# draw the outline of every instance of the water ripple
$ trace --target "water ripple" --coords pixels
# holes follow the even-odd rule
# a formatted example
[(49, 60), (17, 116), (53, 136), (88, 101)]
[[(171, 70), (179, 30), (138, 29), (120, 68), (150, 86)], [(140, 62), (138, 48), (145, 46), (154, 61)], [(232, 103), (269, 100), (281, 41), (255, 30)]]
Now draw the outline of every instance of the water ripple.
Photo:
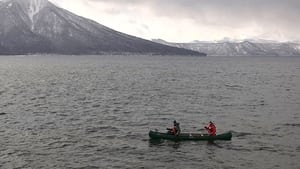
[[(216, 58), (141, 56), (65, 56), (33, 56), (11, 57), (0, 57), (0, 111), (0, 168), (67, 168), (78, 169), (111, 168), (200, 168), (269, 168), (278, 169), (285, 168), (296, 169), (299, 165), (299, 121), (300, 79), (299, 58)], [(161, 140), (149, 140), (148, 132), (151, 128), (165, 131), (165, 127), (171, 127), (174, 119), (179, 120), (183, 132), (204, 132), (203, 127), (211, 120), (217, 124), (218, 133), (232, 131), (233, 137), (230, 142), (218, 141), (213, 143), (189, 141), (185, 142), (177, 142)]]

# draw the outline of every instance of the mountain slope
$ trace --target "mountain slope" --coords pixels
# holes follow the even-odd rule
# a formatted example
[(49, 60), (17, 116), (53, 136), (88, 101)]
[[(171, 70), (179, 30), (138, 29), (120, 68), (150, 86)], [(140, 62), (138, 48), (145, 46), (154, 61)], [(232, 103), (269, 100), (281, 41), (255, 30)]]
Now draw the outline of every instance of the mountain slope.
[(76, 15), (58, 7), (46, 0), (6, 0), (0, 4), (0, 54), (17, 54), (40, 53), (76, 54), (90, 54), (113, 53), (140, 53), (163, 54), (192, 55), (205, 55), (198, 52), (163, 45), (121, 33), (99, 24), (93, 21)]
[(183, 48), (196, 51), (207, 53), (207, 55), (212, 56), (300, 56), (300, 45), (296, 43), (278, 43), (272, 42), (256, 43), (247, 41), (239, 42), (223, 42), (213, 43), (205, 42), (183, 43), (172, 43), (161, 40), (152, 40), (155, 42), (171, 46)]

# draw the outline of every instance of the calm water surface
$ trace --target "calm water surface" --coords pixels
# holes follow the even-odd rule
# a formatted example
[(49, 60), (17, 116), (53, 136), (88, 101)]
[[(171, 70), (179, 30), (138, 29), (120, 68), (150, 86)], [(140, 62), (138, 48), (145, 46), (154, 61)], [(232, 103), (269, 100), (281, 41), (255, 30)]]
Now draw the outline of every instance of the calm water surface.
[[(217, 57), (143, 56), (1, 56), (0, 64), (0, 168), (7, 169), (11, 168), (30, 169), (43, 168), (47, 169), (60, 168), (80, 169), (113, 168), (181, 168), (235, 169), (246, 168), (269, 169), (300, 169), (300, 58), (272, 57), (259, 58), (255, 57)], [(147, 133), (151, 129), (164, 130), (172, 125), (174, 118), (180, 122), (182, 130), (188, 132), (204, 132), (202, 128), (211, 120), (217, 124), (218, 132), (233, 131), (233, 141), (217, 141), (213, 144), (205, 142), (194, 142), (150, 141)]]

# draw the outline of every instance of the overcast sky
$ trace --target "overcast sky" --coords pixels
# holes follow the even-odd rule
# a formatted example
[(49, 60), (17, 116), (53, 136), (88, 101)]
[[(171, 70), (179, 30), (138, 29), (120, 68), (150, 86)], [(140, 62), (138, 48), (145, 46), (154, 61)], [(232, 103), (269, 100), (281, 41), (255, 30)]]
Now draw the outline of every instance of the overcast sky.
[(118, 31), (147, 39), (153, 39), (160, 38), (168, 41), (179, 42), (189, 42), (195, 40), (209, 41), (222, 39), (226, 37), (233, 39), (260, 38), (281, 41), (300, 41), (300, 0), (49, 0), (57, 5), (81, 16), (89, 18)]

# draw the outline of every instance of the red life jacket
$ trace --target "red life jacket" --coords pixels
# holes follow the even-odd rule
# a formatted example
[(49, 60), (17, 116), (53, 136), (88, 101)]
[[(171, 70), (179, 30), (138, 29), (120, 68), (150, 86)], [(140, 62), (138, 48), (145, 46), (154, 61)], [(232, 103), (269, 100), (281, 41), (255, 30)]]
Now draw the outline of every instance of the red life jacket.
[(209, 130), (209, 134), (212, 135), (216, 135), (216, 126), (212, 123), (211, 123), (208, 128)]
[(176, 127), (173, 127), (172, 129), (172, 133), (175, 134), (177, 133), (177, 131)]
[(216, 134), (216, 126), (212, 123), (210, 123), (206, 128), (208, 132), (209, 135), (215, 136)]

